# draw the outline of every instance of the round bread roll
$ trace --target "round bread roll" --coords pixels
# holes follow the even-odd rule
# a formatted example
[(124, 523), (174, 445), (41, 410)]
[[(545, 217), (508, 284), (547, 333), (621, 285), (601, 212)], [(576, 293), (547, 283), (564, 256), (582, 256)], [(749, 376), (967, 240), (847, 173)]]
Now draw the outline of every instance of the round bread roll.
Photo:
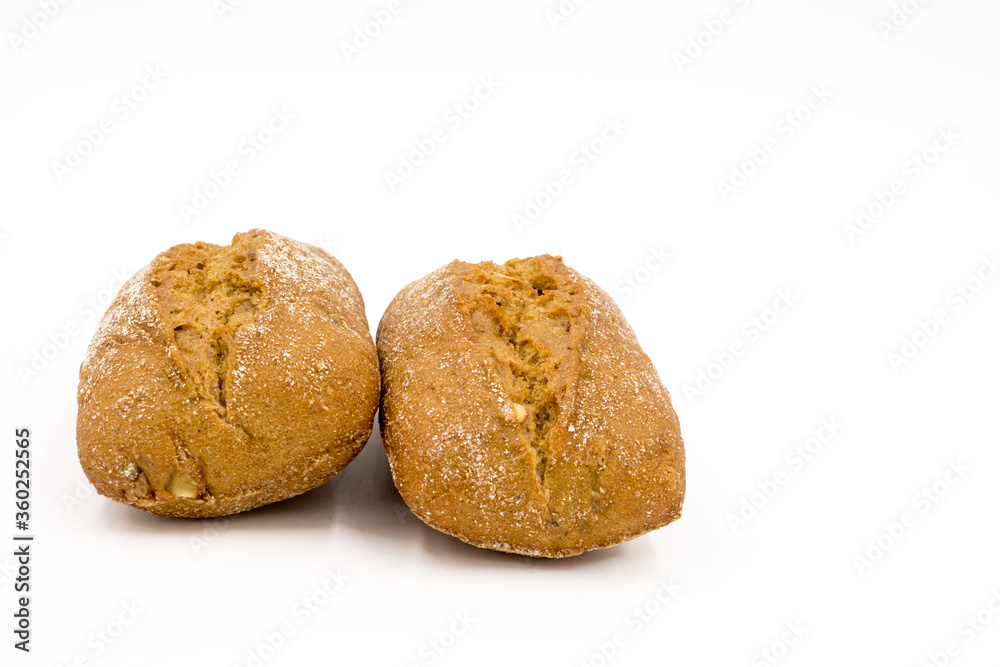
[(426, 524), (476, 546), (526, 555), (558, 558), (614, 545), (679, 519), (685, 490), (684, 453), (677, 416), (653, 366), (612, 298), (593, 282), (563, 264), (561, 258), (545, 255), (503, 264), (454, 262), (404, 288), (390, 304), (379, 325), (377, 341), (383, 381), (380, 426), (394, 481), (406, 504)]
[(324, 483), (347, 465), (362, 449), (372, 430), (380, 388), (377, 360), (360, 292), (342, 263), (321, 250), (260, 229), (237, 235), (227, 248), (205, 243), (179, 245), (159, 255), (125, 284), (102, 320), (80, 370), (77, 433), (79, 459), (89, 480), (102, 495), (155, 514), (185, 517), (229, 515), (294, 496)]

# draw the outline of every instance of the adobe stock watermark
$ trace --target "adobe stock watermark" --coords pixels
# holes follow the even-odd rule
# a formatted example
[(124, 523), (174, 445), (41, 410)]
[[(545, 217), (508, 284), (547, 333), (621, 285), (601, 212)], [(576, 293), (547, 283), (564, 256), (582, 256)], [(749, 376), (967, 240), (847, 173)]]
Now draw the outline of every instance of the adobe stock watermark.
[(593, 137), (577, 146), (570, 154), (566, 165), (557, 170), (551, 180), (543, 179), (536, 191), (527, 197), (522, 208), (510, 214), (510, 220), (517, 232), (521, 233), (525, 228), (538, 221), (544, 212), (550, 208), (576, 181), (578, 177), (588, 171), (601, 157), (607, 153), (611, 146), (619, 141), (629, 127), (619, 116), (606, 118), (601, 128)]
[(343, 246), (339, 238), (332, 234), (328, 233), (317, 235), (312, 243), (332, 256), (334, 256), (341, 250)]
[(473, 88), (465, 95), (448, 107), (442, 114), (442, 124), (435, 127), (423, 136), (414, 140), (414, 147), (398, 155), (396, 169), (386, 170), (383, 175), (386, 184), (390, 192), (394, 192), (435, 154), (439, 147), (443, 145), (472, 118), (475, 113), (480, 110), (485, 102), (492, 98), (502, 84), (494, 74), (479, 77)]
[(660, 244), (659, 246), (650, 246), (644, 260), (615, 283), (615, 291), (623, 301), (628, 301), (646, 285), (653, 277), (657, 273), (663, 269), (672, 255)]
[(340, 42), (340, 50), (347, 63), (351, 63), (354, 59), (362, 54), (390, 25), (406, 6), (412, 4), (413, 0), (389, 0), (384, 7), (371, 11), (369, 19), (362, 24), (355, 26), (351, 39)]
[(745, 157), (732, 167), (728, 176), (723, 179), (717, 179), (715, 187), (723, 202), (727, 201), (747, 184), (785, 146), (797, 135), (832, 98), (833, 94), (824, 83), (811, 87), (808, 95), (803, 103), (788, 111), (775, 121), (773, 128), (775, 133), (756, 146), (748, 148), (745, 152)]
[(957, 459), (948, 462), (947, 467), (933, 482), (924, 486), (911, 497), (910, 506), (888, 522), (883, 523), (881, 532), (874, 538), (869, 540), (865, 548), (854, 556), (852, 560), (858, 574), (863, 576), (878, 563), (904, 539), (920, 521), (939, 505), (942, 500), (947, 497), (954, 487), (970, 473), (971, 468)]
[(233, 520), (231, 516), (220, 516), (215, 517), (208, 521), (201, 522), (201, 529), (198, 534), (189, 537), (189, 543), (195, 556), (198, 557), (202, 556), (204, 551), (219, 539), (232, 526)]
[(985, 603), (965, 616), (956, 626), (952, 637), (945, 641), (939, 648), (926, 652), (926, 659), (920, 667), (948, 667), (962, 654), (963, 650), (973, 643), (1000, 615), (1000, 587), (990, 589), (988, 598)]
[(720, 352), (713, 353), (711, 361), (698, 369), (695, 379), (683, 386), (683, 393), (692, 406), (709, 391), (732, 369), (738, 359), (742, 357), (793, 308), (800, 298), (789, 289), (780, 289), (771, 302), (758, 313), (744, 321), (738, 329), (740, 335), (736, 338)]
[(400, 525), (407, 523), (410, 519), (414, 518), (414, 514), (405, 503), (394, 501), (393, 506), (393, 511)]
[(888, 40), (896, 33), (908, 24), (913, 17), (927, 4), (929, 0), (902, 0), (902, 2), (894, 3), (890, 12), (887, 17), (883, 17), (877, 21), (876, 26), (883, 38)]
[(228, 15), (247, 4), (247, 0), (213, 0), (212, 5), (217, 17), (220, 21), (226, 19)]
[(210, 170), (201, 184), (194, 188), (192, 198), (179, 204), (178, 211), (185, 224), (205, 212), (209, 207), (244, 171), (252, 163), (278, 139), (292, 124), (297, 116), (284, 105), (273, 109), (270, 116), (261, 127), (246, 136), (239, 144), (235, 154), (223, 162), (221, 168)]
[(556, 31), (563, 24), (576, 14), (577, 10), (589, 0), (560, 0), (557, 4), (546, 10), (544, 14), (546, 20), (551, 30)]
[(429, 667), (435, 664), (450, 650), (455, 646), (458, 642), (473, 626), (476, 621), (467, 610), (454, 613), (450, 623), (434, 637), (423, 643), (417, 650), (418, 660), (408, 663), (408, 667)]
[(17, 566), (14, 561), (7, 555), (0, 557), (0, 586), (5, 586), (7, 582), (13, 580), (15, 574), (17, 574)]
[(57, 329), (48, 333), (44, 341), (29, 350), (26, 359), (15, 368), (22, 383), (25, 387), (33, 380), (41, 375), (49, 366), (78, 337), (84, 332), (86, 326), (99, 320), (131, 273), (120, 269), (112, 270), (112, 276), (103, 287), (79, 302), (73, 311), (73, 315), (67, 322)]
[(995, 253), (988, 257), (983, 257), (975, 270), (946, 293), (944, 303), (935, 308), (930, 316), (918, 320), (908, 333), (903, 335), (898, 346), (887, 353), (887, 360), (892, 371), (898, 373), (902, 368), (915, 360), (923, 350), (929, 346), (954, 319), (956, 315), (964, 310), (972, 301), (978, 297), (1000, 272), (1000, 264)]
[(293, 635), (322, 610), (351, 578), (340, 571), (340, 569), (326, 571), (324, 580), (309, 593), (301, 597), (293, 604), (289, 615), (275, 625), (272, 630), (264, 633), (255, 644), (246, 650), (245, 656), (235, 663), (233, 667), (261, 667), (274, 657)]
[(782, 465), (777, 468), (763, 480), (756, 483), (756, 490), (740, 498), (737, 509), (727, 514), (726, 520), (734, 535), (746, 526), (786, 487), (796, 474), (800, 473), (845, 429), (843, 424), (835, 415), (823, 419), (814, 434), (802, 443), (797, 444), (786, 453)]
[(77, 478), (72, 492), (65, 492), (60, 495), (60, 500), (68, 514), (73, 514), (88, 501), (97, 495), (95, 489), (84, 476), (80, 475)]
[(909, 185), (918, 183), (923, 177), (957, 142), (960, 136), (951, 126), (939, 128), (933, 141), (925, 148), (906, 159), (902, 164), (899, 175), (891, 181), (885, 189), (876, 189), (867, 203), (858, 207), (854, 220), (843, 225), (843, 229), (849, 243), (853, 245), (878, 222), (885, 217), (895, 204), (909, 192)]
[(682, 587), (670, 579), (660, 582), (657, 588), (642, 602), (631, 609), (624, 615), (620, 627), (604, 639), (596, 642), (590, 654), (578, 660), (577, 667), (607, 667), (626, 645), (644, 630), (648, 625), (680, 592)]
[(128, 628), (132, 627), (145, 610), (133, 601), (122, 602), (119, 609), (106, 623), (88, 636), (84, 644), (84, 649), (77, 653), (72, 660), (62, 664), (68, 667), (88, 667), (101, 664), (98, 659), (118, 641), (125, 633)]
[(736, 8), (725, 6), (717, 15), (703, 21), (701, 26), (696, 32), (689, 34), (684, 46), (674, 51), (672, 55), (679, 73), (683, 73), (707, 52), (738, 18), (753, 5), (754, 0), (732, 0), (731, 4)]
[(39, 9), (27, 15), (23, 16), (17, 30), (8, 32), (8, 41), (13, 52), (17, 53), (30, 41), (40, 34), (60, 13), (63, 6), (69, 4), (71, 0), (38, 0)]
[(790, 653), (792, 648), (798, 645), (809, 631), (800, 620), (786, 621), (782, 634), (766, 647), (756, 652), (751, 658), (750, 667), (773, 667), (781, 662)]
[(80, 138), (65, 146), (62, 158), (52, 161), (51, 165), (53, 173), (59, 183), (78, 169), (119, 127), (125, 121), (148, 99), (151, 93), (159, 88), (167, 78), (168, 74), (160, 65), (152, 65), (145, 68), (141, 78), (111, 102), (108, 113), (94, 124), (82, 130)]

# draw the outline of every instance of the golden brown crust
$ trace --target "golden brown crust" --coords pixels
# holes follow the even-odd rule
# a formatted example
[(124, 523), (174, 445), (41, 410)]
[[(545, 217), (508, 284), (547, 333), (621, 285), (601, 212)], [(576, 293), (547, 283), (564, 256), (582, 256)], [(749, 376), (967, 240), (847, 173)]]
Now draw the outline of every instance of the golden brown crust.
[(228, 248), (201, 243), (177, 246), (161, 254), (126, 283), (102, 320), (81, 367), (77, 432), (79, 458), (87, 477), (102, 495), (156, 514), (195, 517), (229, 515), (296, 495), (327, 481), (354, 458), (370, 436), (381, 382), (361, 295), (346, 269), (322, 250), (259, 229), (236, 235)]
[(383, 439), (397, 487), (414, 513), (429, 525), (477, 546), (534, 556), (561, 557), (614, 545), (678, 519), (684, 497), (684, 451), (676, 415), (652, 364), (611, 297), (591, 281), (565, 266), (559, 257), (545, 256), (496, 265), (455, 262), (404, 288), (390, 304), (378, 328), (378, 348), (383, 380), (381, 423)]

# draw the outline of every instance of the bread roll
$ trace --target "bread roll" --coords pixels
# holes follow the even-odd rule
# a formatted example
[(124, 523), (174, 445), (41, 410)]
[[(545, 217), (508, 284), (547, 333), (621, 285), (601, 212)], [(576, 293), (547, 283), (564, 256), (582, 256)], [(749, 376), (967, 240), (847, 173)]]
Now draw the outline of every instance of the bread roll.
[(290, 497), (320, 485), (341, 470), (358, 454), (370, 435), (378, 402), (380, 378), (361, 294), (346, 269), (326, 252), (264, 230), (238, 234), (227, 248), (205, 243), (177, 246), (161, 254), (125, 284), (103, 318), (80, 370), (77, 433), (79, 458), (88, 480), (106, 497), (156, 514), (187, 517), (208, 517), (236, 513)]
[(653, 366), (613, 300), (593, 282), (563, 264), (561, 258), (545, 255), (503, 264), (453, 262), (401, 290), (381, 319), (377, 337), (383, 384), (380, 424), (394, 480), (408, 507), (428, 525), (476, 546), (532, 556), (562, 557), (617, 544), (679, 519), (685, 490), (684, 453), (677, 416)]

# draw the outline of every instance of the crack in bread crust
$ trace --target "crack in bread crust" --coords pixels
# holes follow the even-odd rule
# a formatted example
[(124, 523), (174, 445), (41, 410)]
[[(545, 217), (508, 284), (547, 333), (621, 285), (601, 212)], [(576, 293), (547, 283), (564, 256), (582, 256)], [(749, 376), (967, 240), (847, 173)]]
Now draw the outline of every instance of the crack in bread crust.
[(249, 276), (249, 266), (254, 260), (255, 249), (236, 246), (222, 247), (199, 243), (175, 248), (152, 269), (151, 282), (158, 291), (157, 309), (180, 354), (175, 361), (189, 383), (194, 395), (209, 403), (222, 420), (227, 418), (228, 357), (233, 339), (242, 326), (251, 322), (262, 307), (263, 296), (261, 286)]
[(534, 259), (512, 260), (501, 266), (489, 262), (464, 266), (457, 275), (464, 283), (464, 304), (480, 342), (489, 347), (507, 386), (515, 420), (520, 423), (522, 437), (527, 446), (540, 492), (545, 498), (549, 521), (554, 527), (560, 524), (549, 502), (550, 489), (546, 483), (547, 468), (554, 453), (550, 433), (565, 408), (564, 402), (569, 382), (566, 371), (572, 355), (578, 355), (579, 317), (582, 302), (575, 284), (568, 275)]
[[(157, 295), (155, 306), (176, 351), (170, 355), (193, 397), (203, 402), (218, 416), (219, 420), (242, 430), (240, 426), (233, 423), (227, 410), (229, 367), (229, 352), (239, 328), (253, 322), (264, 301), (261, 285), (250, 275), (252, 263), (256, 260), (256, 250), (243, 244), (222, 247), (205, 243), (178, 246), (163, 254), (151, 269), (149, 279)], [(206, 482), (201, 460), (191, 454), (175, 433), (176, 467), (169, 480), (166, 490), (177, 496), (211, 503), (213, 495)]]

